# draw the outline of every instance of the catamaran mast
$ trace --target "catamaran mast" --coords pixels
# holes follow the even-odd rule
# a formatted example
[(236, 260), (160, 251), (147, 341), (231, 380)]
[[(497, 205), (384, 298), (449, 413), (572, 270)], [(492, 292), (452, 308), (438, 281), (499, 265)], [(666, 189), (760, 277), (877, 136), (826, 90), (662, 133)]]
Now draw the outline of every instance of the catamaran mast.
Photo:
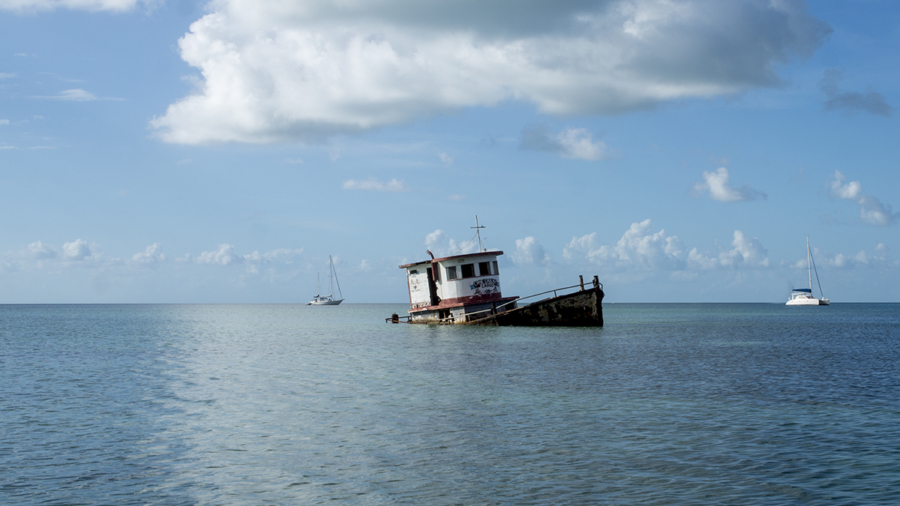
[(808, 265), (809, 287), (811, 292), (812, 287), (811, 280), (811, 271), (812, 267), (811, 260), (811, 256), (808, 235), (807, 238), (807, 245), (808, 261)]

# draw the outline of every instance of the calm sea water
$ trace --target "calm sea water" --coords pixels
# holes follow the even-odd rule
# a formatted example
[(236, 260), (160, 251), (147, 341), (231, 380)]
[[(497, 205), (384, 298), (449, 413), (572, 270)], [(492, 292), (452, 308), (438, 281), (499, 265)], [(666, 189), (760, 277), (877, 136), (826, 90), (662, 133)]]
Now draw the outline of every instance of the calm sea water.
[(335, 307), (284, 305), (126, 305), (0, 306), (0, 504), (431, 504), (897, 504), (900, 500), (900, 304), (835, 304), (826, 308), (802, 308), (771, 304), (606, 304), (603, 329), (472, 328), (385, 324), (383, 319), (405, 305), (346, 305)]

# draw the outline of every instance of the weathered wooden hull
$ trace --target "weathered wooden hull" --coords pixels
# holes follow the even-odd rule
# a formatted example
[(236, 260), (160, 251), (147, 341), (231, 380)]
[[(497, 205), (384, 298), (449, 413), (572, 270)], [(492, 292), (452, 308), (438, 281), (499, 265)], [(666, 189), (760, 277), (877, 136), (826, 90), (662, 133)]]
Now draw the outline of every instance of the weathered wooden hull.
[(497, 326), (553, 326), (576, 327), (603, 326), (602, 303), (604, 292), (600, 287), (586, 290), (542, 300), (522, 307), (459, 324), (468, 325)]

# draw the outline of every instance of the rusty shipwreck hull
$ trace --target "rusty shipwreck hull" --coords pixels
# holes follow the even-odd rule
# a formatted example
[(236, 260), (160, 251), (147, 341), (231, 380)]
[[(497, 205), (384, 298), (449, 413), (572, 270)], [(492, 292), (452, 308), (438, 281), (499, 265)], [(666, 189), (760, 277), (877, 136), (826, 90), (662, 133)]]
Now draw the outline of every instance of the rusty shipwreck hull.
[(535, 302), (525, 306), (458, 324), (469, 325), (494, 326), (555, 326), (578, 327), (603, 326), (602, 303), (604, 293), (601, 288), (593, 288)]

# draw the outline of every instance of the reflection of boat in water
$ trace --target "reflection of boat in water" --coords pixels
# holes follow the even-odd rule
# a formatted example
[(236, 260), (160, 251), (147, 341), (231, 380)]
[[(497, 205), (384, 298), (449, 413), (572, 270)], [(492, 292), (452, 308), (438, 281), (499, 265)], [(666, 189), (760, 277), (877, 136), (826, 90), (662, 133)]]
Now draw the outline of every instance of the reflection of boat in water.
[[(338, 305), (344, 300), (342, 295), (334, 266), (332, 257), (329, 255), (329, 278), (330, 294), (324, 296), (317, 294), (314, 299), (310, 301), (307, 305)], [(333, 299), (333, 286), (336, 281), (341, 299)], [(317, 292), (321, 293), (321, 291), (318, 287), (318, 278), (317, 280)]]
[[(476, 216), (476, 226), (479, 252), (437, 258), (428, 250), (431, 259), (403, 265), (408, 282), (411, 307), (408, 316), (401, 317), (395, 314), (385, 320), (393, 322), (506, 326), (603, 326), (601, 303), (604, 293), (597, 277), (593, 278), (593, 286), (586, 288), (583, 282), (570, 287), (560, 288), (523, 298), (503, 296), (500, 289), (498, 259), (503, 251), (487, 251), (482, 244)], [(549, 297), (524, 305), (523, 300), (553, 293)], [(572, 294), (564, 292), (576, 289)]]
[[(786, 305), (795, 305), (799, 306), (814, 305), (829, 305), (830, 301), (824, 297), (822, 291), (814, 261), (811, 254), (808, 236), (807, 239), (808, 269), (809, 288), (793, 288), (790, 300), (786, 302)], [(815, 298), (812, 293), (812, 285), (811, 280), (813, 269), (816, 273), (817, 283), (821, 298)]]

